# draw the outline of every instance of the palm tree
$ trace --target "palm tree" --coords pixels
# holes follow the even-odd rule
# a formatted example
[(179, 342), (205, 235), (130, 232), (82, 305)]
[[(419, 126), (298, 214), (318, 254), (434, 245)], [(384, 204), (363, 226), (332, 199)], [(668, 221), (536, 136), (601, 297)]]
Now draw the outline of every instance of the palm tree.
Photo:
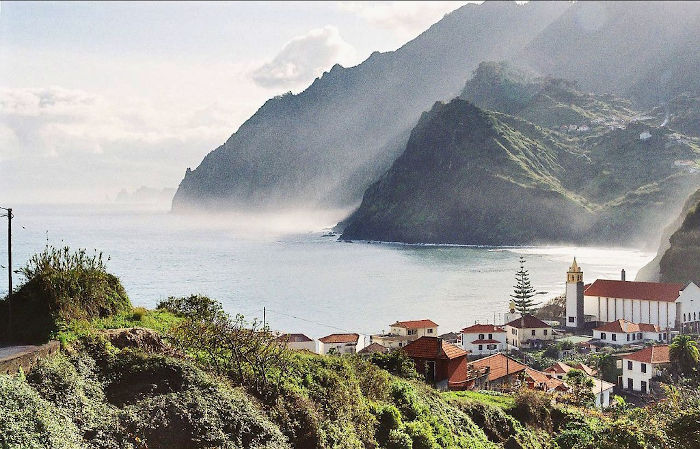
[(694, 339), (688, 335), (679, 335), (674, 338), (670, 346), (669, 352), (671, 363), (675, 370), (682, 375), (689, 375), (696, 371), (700, 357), (700, 352)]

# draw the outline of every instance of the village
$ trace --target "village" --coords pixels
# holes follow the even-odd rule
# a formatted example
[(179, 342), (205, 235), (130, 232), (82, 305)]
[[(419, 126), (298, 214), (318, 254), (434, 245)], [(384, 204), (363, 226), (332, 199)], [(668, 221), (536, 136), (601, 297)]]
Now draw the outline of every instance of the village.
[(692, 282), (686, 285), (666, 283), (627, 281), (624, 268), (618, 280), (600, 279), (585, 285), (582, 270), (575, 258), (566, 273), (566, 288), (560, 315), (555, 319), (542, 319), (540, 311), (532, 307), (534, 293), (523, 265), (516, 275), (518, 282), (504, 323), (476, 323), (460, 330), (440, 333), (438, 324), (428, 318), (394, 322), (387, 333), (367, 336), (356, 333), (334, 333), (315, 340), (303, 334), (283, 333), (277, 338), (290, 349), (307, 351), (323, 355), (356, 355), (365, 357), (398, 352), (412, 360), (418, 373), (439, 390), (485, 390), (508, 392), (521, 388), (529, 388), (551, 393), (554, 398), (570, 398), (583, 390), (591, 406), (603, 409), (614, 406), (620, 401), (639, 404), (654, 402), (664, 396), (663, 383), (669, 383), (671, 360), (670, 344), (678, 335), (696, 334), (700, 328), (700, 288)]

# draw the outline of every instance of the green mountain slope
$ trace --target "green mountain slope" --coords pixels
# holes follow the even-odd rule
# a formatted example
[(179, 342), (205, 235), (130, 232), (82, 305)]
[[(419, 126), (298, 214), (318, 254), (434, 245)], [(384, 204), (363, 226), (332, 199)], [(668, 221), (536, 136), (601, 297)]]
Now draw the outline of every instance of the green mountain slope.
[[(668, 198), (683, 198), (697, 187), (699, 180), (694, 162), (700, 152), (697, 139), (686, 136), (679, 140), (670, 128), (655, 126), (652, 119), (634, 119), (638, 114), (616, 97), (582, 94), (562, 80), (521, 78), (520, 73), (503, 66), (482, 64), (462, 94), (489, 107), (501, 109), (517, 116), (485, 111), (460, 98), (447, 104), (437, 104), (423, 116), (412, 133), (405, 151), (384, 176), (367, 190), (360, 207), (345, 223), (343, 238), (430, 243), (489, 244), (497, 245), (560, 241), (585, 243), (598, 242), (633, 244), (645, 239), (666, 222), (668, 214), (677, 205)], [(524, 117), (540, 123), (531, 124)]]
[(681, 225), (670, 237), (668, 247), (659, 252), (659, 268), (660, 280), (664, 282), (673, 282), (684, 283), (693, 282), (700, 285), (700, 189), (689, 198), (680, 217)]

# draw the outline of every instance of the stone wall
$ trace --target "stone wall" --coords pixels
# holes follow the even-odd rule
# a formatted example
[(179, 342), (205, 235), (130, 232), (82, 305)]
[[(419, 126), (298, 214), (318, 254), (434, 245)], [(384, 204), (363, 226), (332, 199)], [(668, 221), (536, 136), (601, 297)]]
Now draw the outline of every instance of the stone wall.
[(23, 347), (7, 356), (0, 358), (0, 374), (14, 374), (19, 372), (20, 366), (25, 373), (30, 371), (37, 364), (40, 359), (44, 358), (56, 353), (60, 350), (60, 343), (57, 341), (51, 341), (43, 345)]

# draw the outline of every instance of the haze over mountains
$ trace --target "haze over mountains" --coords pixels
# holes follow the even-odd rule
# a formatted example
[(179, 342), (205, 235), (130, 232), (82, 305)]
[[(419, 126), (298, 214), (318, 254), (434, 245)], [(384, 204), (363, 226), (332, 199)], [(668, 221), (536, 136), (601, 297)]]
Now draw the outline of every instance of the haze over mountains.
[[(699, 82), (700, 54), (695, 47), (700, 38), (700, 5), (689, 3), (531, 3), (487, 2), (481, 5), (467, 5), (444, 17), (424, 33), (394, 52), (374, 53), (360, 65), (348, 69), (337, 65), (298, 95), (288, 94), (269, 100), (222, 145), (207, 155), (197, 169), (188, 170), (173, 200), (174, 211), (209, 210), (349, 207), (358, 203), (366, 189), (378, 179), (388, 189), (385, 172), (408, 157), (405, 152), (422, 152), (427, 157), (438, 157), (440, 136), (425, 127), (453, 129), (454, 123), (444, 125), (434, 122), (440, 117), (454, 121), (454, 114), (463, 114), (470, 125), (514, 133), (534, 140), (527, 159), (550, 194), (560, 195), (550, 205), (561, 213), (567, 210), (581, 220), (569, 229), (528, 232), (510, 239), (516, 242), (593, 236), (602, 213), (615, 221), (601, 232), (608, 239), (629, 231), (627, 214), (638, 209), (616, 206), (634, 203), (642, 207), (655, 202), (670, 192), (686, 192), (680, 197), (654, 209), (647, 224), (661, 221), (667, 206), (678, 209), (695, 181), (669, 179), (674, 161), (694, 159)], [(481, 107), (476, 109), (463, 100), (436, 107), (418, 123), (419, 117), (437, 101), (447, 102), (457, 97), (482, 61), (509, 61), (514, 70), (566, 79), (557, 83), (576, 83), (576, 104), (557, 99), (555, 104), (547, 104), (548, 94), (537, 91), (527, 94), (528, 106), (510, 104), (511, 110), (490, 100), (488, 89), (467, 99)], [(676, 120), (650, 143), (661, 152), (649, 153), (659, 169), (641, 183), (595, 176), (598, 181), (586, 186), (586, 195), (580, 194), (573, 180), (583, 167), (561, 161), (575, 156), (586, 160), (584, 168), (608, 171), (607, 158), (618, 172), (632, 159), (644, 124), (634, 124), (610, 133), (597, 132), (588, 139), (573, 140), (553, 133), (553, 127), (574, 123), (581, 125), (606, 117), (627, 120), (647, 110), (658, 120), (652, 124), (659, 129), (667, 117)], [(474, 243), (507, 243), (498, 235), (457, 232), (449, 242)], [(495, 161), (463, 158), (458, 169), (469, 176), (481, 177)], [(446, 235), (427, 235), (422, 229), (399, 234), (398, 240), (447, 242)], [(417, 189), (422, 185), (420, 176), (435, 177), (428, 166), (414, 166), (415, 173), (404, 173)], [(356, 212), (348, 236), (383, 239), (387, 236), (351, 231), (374, 228), (358, 222)], [(488, 212), (473, 201), (468, 208), (483, 217)], [(667, 143), (675, 130), (685, 134), (668, 149)], [(447, 216), (455, 217), (456, 211), (442, 204)], [(377, 192), (376, 184), (365, 193), (365, 199)], [(596, 92), (600, 95), (583, 99), (584, 92)], [(545, 160), (552, 164), (538, 172)], [(487, 132), (469, 129), (462, 134)], [(582, 233), (575, 230), (580, 224), (587, 229)], [(477, 227), (481, 224), (467, 222), (464, 226)], [(622, 147), (618, 155), (606, 153)], [(616, 93), (617, 97), (601, 95), (606, 92)], [(510, 215), (502, 214), (497, 219), (506, 220)], [(508, 114), (486, 113), (488, 109)], [(490, 181), (480, 189), (492, 187)]]

